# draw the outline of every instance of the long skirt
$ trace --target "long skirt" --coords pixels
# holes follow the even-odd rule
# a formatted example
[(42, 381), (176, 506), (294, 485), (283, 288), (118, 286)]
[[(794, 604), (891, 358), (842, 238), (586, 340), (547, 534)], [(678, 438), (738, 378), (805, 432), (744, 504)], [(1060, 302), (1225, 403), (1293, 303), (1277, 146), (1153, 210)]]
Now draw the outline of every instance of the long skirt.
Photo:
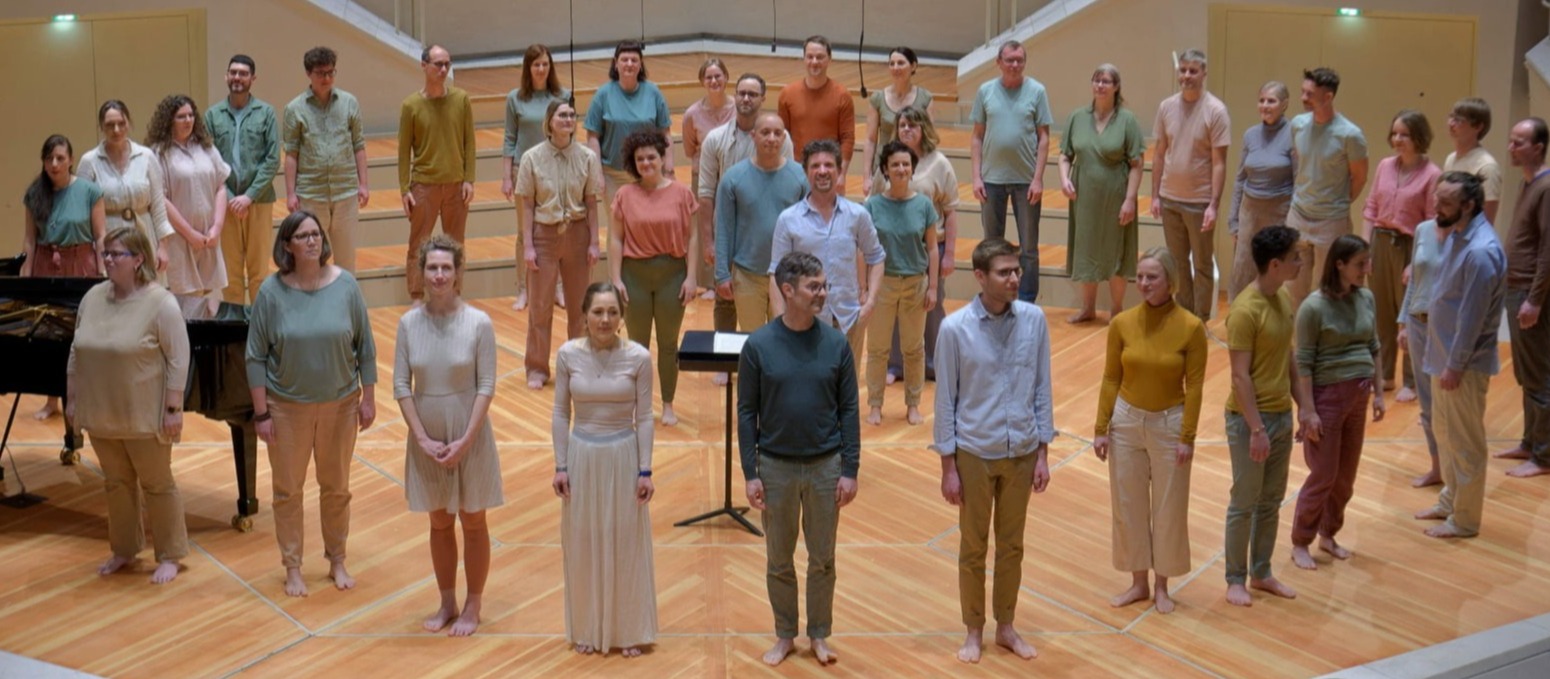
[(635, 431), (627, 430), (599, 437), (574, 431), (570, 434), (568, 468), (571, 495), (562, 508), (561, 533), (564, 558), (566, 633), (568, 642), (605, 650), (650, 644), (655, 640), (658, 629), (649, 509), (636, 500), (638, 472)]

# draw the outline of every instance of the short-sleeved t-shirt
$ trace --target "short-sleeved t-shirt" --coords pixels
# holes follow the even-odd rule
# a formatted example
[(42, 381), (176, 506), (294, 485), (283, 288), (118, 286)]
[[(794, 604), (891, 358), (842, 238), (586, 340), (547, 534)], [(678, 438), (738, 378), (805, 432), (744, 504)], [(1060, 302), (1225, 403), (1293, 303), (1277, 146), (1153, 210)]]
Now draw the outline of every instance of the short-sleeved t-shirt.
[(1154, 127), (1154, 137), (1167, 143), (1159, 195), (1164, 199), (1187, 203), (1209, 203), (1212, 198), (1212, 154), (1214, 149), (1230, 146), (1231, 124), (1227, 107), (1211, 93), (1203, 92), (1200, 98), (1192, 104), (1184, 101), (1180, 93), (1169, 97), (1159, 104)]
[(693, 222), (690, 215), (698, 208), (698, 200), (686, 185), (676, 181), (648, 192), (638, 183), (625, 184), (616, 192), (611, 209), (617, 220), (613, 223), (621, 227), (622, 255), (628, 259), (645, 259), (665, 254), (682, 260), (686, 255)]
[(1502, 175), (1498, 161), (1483, 147), (1477, 146), (1459, 157), (1455, 151), (1448, 154), (1442, 168), (1442, 172), (1460, 171), (1476, 175), (1482, 182), (1486, 201), (1497, 201), (1501, 200)]
[(93, 207), (103, 198), (103, 191), (98, 185), (89, 180), (78, 178), (70, 184), (54, 193), (53, 208), (45, 224), (38, 224), (38, 244), (62, 247), (91, 243), (94, 239), (91, 218)]
[(1032, 181), (1038, 161), (1037, 155), (1038, 129), (1054, 124), (1045, 87), (1033, 78), (1025, 77), (1022, 85), (1014, 89), (1005, 88), (998, 79), (983, 83), (977, 93), (971, 113), (971, 123), (985, 126), (981, 160), (981, 180), (987, 183), (1024, 184)]
[(1308, 221), (1325, 221), (1349, 217), (1350, 206), (1355, 197), (1350, 194), (1350, 163), (1367, 159), (1367, 145), (1362, 131), (1353, 123), (1338, 113), (1330, 123), (1321, 125), (1314, 122), (1312, 113), (1304, 113), (1292, 118), (1292, 136), (1297, 164), (1292, 209)]
[(641, 81), (633, 92), (625, 92), (617, 82), (610, 81), (599, 88), (587, 110), (584, 128), (598, 139), (602, 164), (621, 171), (625, 169), (623, 154), (624, 141), (633, 132), (645, 130), (668, 130), (671, 124), (670, 113), (662, 93), (654, 83)]
[[(1250, 351), (1252, 355), (1250, 375), (1255, 386), (1257, 409), (1261, 412), (1289, 412), (1292, 408), (1291, 387), (1289, 373), (1290, 350), (1295, 330), (1293, 314), (1295, 306), (1290, 292), (1283, 286), (1274, 297), (1266, 297), (1255, 284), (1242, 291), (1232, 303), (1228, 319), (1228, 342), (1230, 351)], [(1227, 405), (1227, 410), (1242, 413), (1235, 390), (1231, 390)]]
[(924, 238), (927, 229), (931, 228), (939, 218), (930, 197), (918, 192), (909, 198), (900, 200), (876, 192), (868, 198), (865, 205), (872, 218), (878, 237), (885, 251), (884, 274), (892, 276), (912, 276), (925, 274), (929, 270)]

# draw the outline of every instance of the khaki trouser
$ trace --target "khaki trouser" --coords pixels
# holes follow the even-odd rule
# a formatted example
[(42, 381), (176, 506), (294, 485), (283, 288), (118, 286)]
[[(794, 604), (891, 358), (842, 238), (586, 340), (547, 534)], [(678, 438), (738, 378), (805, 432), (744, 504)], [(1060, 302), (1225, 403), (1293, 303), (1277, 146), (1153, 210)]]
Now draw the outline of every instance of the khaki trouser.
[(111, 439), (93, 435), (90, 440), (105, 476), (104, 484), (108, 510), (110, 548), (115, 556), (133, 559), (143, 550), (145, 529), (142, 520), (142, 492), (153, 537), (155, 556), (158, 562), (182, 560), (189, 552), (183, 504), (170, 467), (171, 446), (154, 438), (138, 439)]
[(1490, 376), (1473, 370), (1464, 370), (1457, 389), (1450, 391), (1442, 389), (1439, 377), (1431, 376), (1433, 400), (1432, 423), (1438, 444), (1439, 468), (1444, 485), (1435, 508), (1449, 516), (1446, 522), (1462, 536), (1478, 535), (1482, 516), (1488, 456), (1484, 422), (1487, 390)]
[(1385, 385), (1391, 388), (1399, 384), (1395, 381), (1396, 361), (1399, 365), (1404, 387), (1413, 389), (1415, 379), (1408, 358), (1400, 352), (1397, 343), (1399, 317), (1406, 286), (1402, 281), (1404, 269), (1410, 265), (1413, 252), (1413, 237), (1392, 229), (1374, 228), (1371, 245), (1371, 272), (1368, 278), (1368, 286), (1374, 297), (1376, 317), (1375, 322), (1380, 348), (1379, 361)]
[(1253, 283), (1257, 275), (1257, 268), (1253, 259), (1251, 246), (1254, 235), (1267, 226), (1285, 224), (1290, 205), (1291, 195), (1269, 199), (1258, 199), (1245, 195), (1242, 200), (1238, 215), (1239, 230), (1235, 237), (1232, 273), (1229, 285), (1229, 306), (1241, 291)]
[(410, 296), (417, 299), (423, 296), (423, 272), (418, 263), (420, 247), (431, 237), (439, 215), (443, 233), (459, 243), (464, 242), (469, 205), (462, 200), (462, 182), (438, 184), (412, 183), (410, 191), (416, 203), (410, 212), (410, 230), (406, 260), (406, 277)]
[(585, 311), (582, 305), (589, 278), (587, 256), (589, 227), (584, 219), (565, 224), (551, 225), (533, 224), (533, 244), (538, 269), (530, 271), (529, 302), (529, 324), (524, 361), (527, 375), (542, 374), (546, 379), (552, 374), (550, 364), (556, 281), (562, 281), (565, 303), (567, 339), (582, 337)]
[(1224, 562), (1226, 583), (1242, 585), (1249, 578), (1263, 580), (1272, 577), (1271, 563), (1279, 524), (1279, 510), (1284, 499), (1294, 436), (1293, 415), (1291, 411), (1271, 412), (1261, 411), (1260, 416), (1271, 446), (1267, 458), (1261, 462), (1253, 461), (1251, 451), (1251, 429), (1242, 413), (1226, 411), (1226, 428), (1232, 472), (1232, 482), (1224, 532)]
[(1124, 572), (1155, 571), (1161, 578), (1186, 575), (1191, 569), (1188, 531), (1188, 506), (1192, 464), (1177, 465), (1176, 447), (1179, 442), (1183, 411), (1182, 405), (1155, 412), (1137, 408), (1120, 399), (1116, 403), (1110, 426), (1111, 450), (1108, 461), (1113, 512), (1113, 567)]
[(223, 292), (224, 301), (235, 304), (249, 304), (254, 299), (263, 280), (269, 274), (273, 257), (272, 243), (274, 227), (273, 222), (273, 203), (254, 203), (249, 206), (246, 217), (240, 217), (228, 208), (221, 237), (222, 254), (228, 275), (228, 283)]
[(766, 508), (761, 514), (767, 545), (767, 589), (773, 612), (777, 638), (795, 639), (798, 625), (798, 584), (795, 570), (794, 555), (799, 530), (804, 538), (808, 554), (807, 575), (807, 636), (823, 640), (832, 633), (833, 596), (836, 578), (835, 547), (840, 510), (837, 503), (837, 485), (841, 475), (840, 453), (804, 458), (786, 458), (760, 455), (758, 475), (764, 485)]
[(986, 560), (992, 526), (995, 534), (996, 556), (992, 598), (992, 611), (997, 623), (1010, 623), (1014, 620), (1022, 573), (1024, 531), (1037, 456), (1033, 454), (994, 460), (983, 459), (960, 449), (956, 454), (955, 461), (961, 482), (963, 503), (959, 507), (960, 523), (959, 581), (961, 614), (965, 625), (970, 628), (982, 628), (986, 622), (985, 605)]
[(1216, 307), (1214, 247), (1214, 232), (1201, 232), (1206, 204), (1186, 203), (1162, 199), (1161, 210), (1166, 247), (1177, 263), (1179, 270), (1176, 299), (1178, 304), (1203, 319), (1210, 320)]
[(355, 196), (337, 201), (313, 201), (305, 199), (300, 199), (300, 208), (315, 215), (321, 228), (327, 236), (331, 252), (331, 262), (336, 265), (352, 273), (356, 273), (356, 241), (359, 218), (359, 204)]
[(771, 313), (769, 294), (769, 275), (749, 272), (735, 266), (731, 266), (734, 300), (738, 328), (741, 332), (751, 333), (774, 319)]
[(1295, 210), (1290, 210), (1287, 217), (1287, 225), (1297, 229), (1301, 235), (1296, 249), (1301, 258), (1302, 267), (1298, 277), (1290, 282), (1290, 289), (1296, 305), (1300, 307), (1301, 302), (1319, 286), (1328, 252), (1335, 239), (1342, 235), (1353, 233), (1352, 225), (1349, 216), (1321, 221), (1311, 221), (1300, 216)]
[(924, 381), (925, 355), (925, 339), (924, 330), (926, 315), (923, 305), (926, 288), (926, 275), (904, 276), (890, 276), (884, 275), (875, 310), (868, 323), (869, 333), (866, 345), (866, 362), (865, 373), (869, 407), (880, 407), (884, 404), (885, 377), (894, 324), (897, 318), (901, 350), (904, 358), (905, 402), (908, 407), (919, 407)]
[(665, 254), (643, 259), (624, 258), (621, 264), (621, 278), (630, 299), (624, 314), (629, 339), (651, 349), (651, 329), (655, 324), (658, 343), (657, 362), (659, 391), (663, 403), (673, 403), (678, 382), (678, 361), (679, 335), (686, 309), (679, 296), (687, 276), (687, 264), (685, 260)]
[(309, 463), (316, 459), (322, 533), (325, 558), (332, 563), (344, 562), (349, 529), (351, 493), (349, 489), (350, 470), (358, 429), (358, 415), (361, 393), (359, 389), (348, 396), (333, 402), (305, 403), (282, 400), (272, 393), (268, 395), (269, 410), (272, 414), (275, 444), (267, 448), (271, 469), (276, 536), (284, 568), (299, 568), (303, 561), (304, 487)]

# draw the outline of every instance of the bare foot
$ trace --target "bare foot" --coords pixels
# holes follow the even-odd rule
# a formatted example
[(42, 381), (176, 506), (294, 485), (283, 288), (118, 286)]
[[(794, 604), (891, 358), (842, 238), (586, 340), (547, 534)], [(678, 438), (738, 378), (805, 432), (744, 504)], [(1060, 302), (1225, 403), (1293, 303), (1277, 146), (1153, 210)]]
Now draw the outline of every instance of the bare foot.
[(1424, 532), (1429, 537), (1446, 539), (1449, 538), (1464, 538), (1473, 537), (1473, 534), (1467, 534), (1461, 531), (1456, 527), (1449, 523), (1445, 523), (1427, 528)]
[(308, 590), (299, 568), (287, 568), (284, 589), (285, 593), (289, 596), (294, 597), (308, 597)]
[(597, 650), (587, 644), (577, 644), (573, 647), (575, 652), (582, 655), (590, 655)]
[(1415, 391), (1408, 387), (1400, 388), (1395, 397), (1395, 401), (1402, 403), (1411, 402), (1417, 400), (1417, 395)]
[(1038, 654), (1034, 646), (1023, 639), (1010, 624), (997, 624), (996, 644), (1011, 651), (1020, 658), (1026, 660), (1036, 658)]
[(515, 310), (519, 311), (526, 310), (529, 304), (527, 293), (523, 291), (518, 293), (512, 307)]
[(716, 297), (716, 291), (712, 288), (708, 288), (700, 294), (700, 299), (705, 300), (714, 300)]
[(542, 389), (547, 378), (541, 373), (533, 373), (528, 376), (527, 386), (530, 390), (538, 390)]
[(161, 561), (154, 571), (150, 580), (153, 584), (165, 584), (170, 582), (175, 579), (182, 569), (178, 561)]
[(1507, 475), (1517, 478), (1528, 478), (1541, 475), (1550, 474), (1550, 468), (1542, 467), (1532, 461), (1526, 461), (1507, 471)]
[(1529, 458), (1528, 452), (1520, 445), (1508, 450), (1495, 453), (1491, 457), (1498, 459), (1516, 459), (1525, 460)]
[(1147, 600), (1150, 596), (1150, 592), (1148, 587), (1143, 584), (1135, 585), (1111, 598), (1110, 605), (1116, 608), (1124, 607), (1136, 602)]
[(775, 644), (763, 654), (762, 659), (768, 666), (777, 666), (788, 656), (794, 651), (794, 641), (791, 639), (779, 638)]
[(906, 417), (908, 424), (913, 426), (923, 423), (924, 419), (922, 414), (918, 406), (907, 406), (907, 415)]
[(1414, 478), (1411, 483), (1412, 487), (1417, 488), (1422, 488), (1441, 484), (1442, 480), (1439, 472), (1435, 470), (1431, 470)]
[(676, 425), (679, 421), (671, 403), (663, 403), (663, 414), (661, 418), (661, 422), (664, 427), (671, 427)]
[(114, 555), (100, 566), (98, 570), (98, 575), (103, 576), (110, 575), (117, 572), (137, 559)]
[(715, 373), (712, 377), (712, 384), (716, 386), (726, 386), (729, 382), (729, 377), (727, 373)]
[(885, 373), (885, 385), (891, 385), (895, 384), (899, 380), (899, 376), (894, 373), (890, 371)]
[(1083, 309), (1067, 318), (1067, 324), (1079, 324), (1093, 320), (1096, 316), (1095, 312), (1090, 309)]
[(839, 658), (837, 654), (826, 644), (826, 639), (816, 638), (810, 638), (810, 646), (819, 664), (826, 666), (838, 662)]
[(633, 658), (641, 656), (643, 652), (639, 647), (628, 647), (621, 650), (621, 655), (626, 658)]
[(1243, 584), (1228, 584), (1226, 595), (1226, 599), (1229, 604), (1237, 606), (1248, 607), (1252, 606), (1252, 596)]
[(337, 590), (348, 590), (353, 588), (357, 582), (347, 571), (342, 561), (332, 563), (329, 574), (330, 579), (332, 579)]
[(982, 653), (982, 628), (969, 629), (963, 644), (957, 652), (957, 658), (960, 662), (974, 664), (980, 661)]
[(1165, 588), (1158, 588), (1154, 599), (1154, 603), (1159, 614), (1169, 614), (1175, 610), (1175, 603)]
[(1262, 580), (1251, 579), (1249, 585), (1251, 588), (1263, 591), (1282, 598), (1289, 599), (1295, 599), (1297, 595), (1296, 591), (1273, 577), (1269, 577)]
[(43, 406), (33, 414), (33, 418), (39, 421), (46, 420), (59, 413), (57, 397), (49, 397)]
[(470, 596), (466, 602), (461, 613), (452, 624), (448, 636), (455, 637), (464, 637), (472, 635), (477, 629), (481, 621), (480, 616), (481, 603), (478, 596)]
[(454, 600), (444, 599), (436, 612), (424, 620), (422, 625), (425, 630), (432, 632), (438, 632), (445, 628), (451, 621), (457, 617), (459, 612)]
[(1321, 535), (1318, 544), (1320, 550), (1329, 554), (1335, 558), (1341, 560), (1349, 560), (1354, 554), (1352, 551), (1340, 545), (1331, 537), (1322, 537)]
[(1449, 518), (1449, 514), (1436, 505), (1431, 507), (1417, 511), (1412, 517), (1417, 520), (1444, 520)]
[(876, 426), (881, 424), (882, 419), (881, 408), (875, 406), (870, 408), (866, 420), (868, 424)]
[(1307, 546), (1294, 545), (1291, 550), (1291, 557), (1294, 563), (1298, 568), (1306, 570), (1317, 570), (1318, 566), (1309, 552)]

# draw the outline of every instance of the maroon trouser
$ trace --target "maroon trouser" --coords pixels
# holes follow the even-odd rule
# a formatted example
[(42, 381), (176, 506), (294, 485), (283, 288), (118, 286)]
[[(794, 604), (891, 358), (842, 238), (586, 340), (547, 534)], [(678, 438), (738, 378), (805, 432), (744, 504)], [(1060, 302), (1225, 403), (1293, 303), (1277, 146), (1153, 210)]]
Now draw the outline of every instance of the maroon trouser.
[(1343, 526), (1345, 509), (1352, 496), (1364, 439), (1367, 409), (1372, 390), (1371, 378), (1358, 378), (1326, 385), (1314, 385), (1313, 390), (1314, 407), (1321, 421), (1319, 442), (1304, 441), (1304, 454), (1309, 473), (1298, 495), (1291, 535), (1293, 546), (1308, 546), (1317, 534), (1332, 538)]

